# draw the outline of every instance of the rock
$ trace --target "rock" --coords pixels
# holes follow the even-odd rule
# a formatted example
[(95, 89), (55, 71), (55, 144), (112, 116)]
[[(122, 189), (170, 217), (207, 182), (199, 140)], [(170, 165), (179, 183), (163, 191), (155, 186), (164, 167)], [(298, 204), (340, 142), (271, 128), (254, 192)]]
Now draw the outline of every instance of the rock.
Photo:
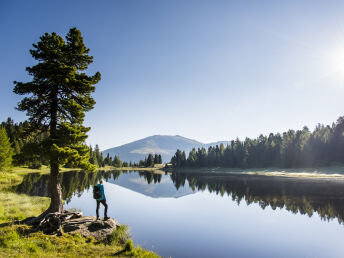
[(114, 219), (110, 218), (107, 220), (96, 220), (96, 217), (92, 216), (85, 216), (78, 218), (73, 218), (62, 222), (63, 233), (73, 234), (78, 233), (85, 237), (93, 237), (98, 240), (103, 240), (107, 238), (107, 236), (111, 235), (113, 231), (117, 229), (121, 225)]
[(82, 216), (82, 213), (78, 212), (73, 212), (65, 211), (62, 213), (57, 213), (59, 212), (44, 214), (38, 217), (29, 218), (22, 221), (15, 222), (15, 224), (25, 224), (33, 226), (33, 232), (40, 231), (46, 234), (60, 236), (65, 233), (72, 234), (80, 233), (83, 237), (93, 237), (97, 240), (100, 241), (104, 240), (114, 232), (120, 225), (115, 219), (111, 218), (104, 220), (96, 220), (96, 217), (92, 216)]

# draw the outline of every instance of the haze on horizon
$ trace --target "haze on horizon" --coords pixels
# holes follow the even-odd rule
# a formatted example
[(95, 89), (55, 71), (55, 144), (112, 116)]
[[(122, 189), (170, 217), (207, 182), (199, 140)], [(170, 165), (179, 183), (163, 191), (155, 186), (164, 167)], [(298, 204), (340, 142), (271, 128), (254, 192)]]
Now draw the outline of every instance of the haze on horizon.
[(29, 80), (25, 67), (34, 63), (28, 51), (44, 32), (56, 32), (64, 37), (73, 25), (81, 30), (86, 45), (94, 57), (94, 62), (88, 72), (100, 71), (103, 79), (96, 85), (95, 108), (86, 115), (86, 124), (91, 127), (88, 142), (93, 145), (98, 144), (102, 150), (120, 145), (152, 135), (179, 135), (205, 143), (249, 137), (301, 128), (306, 125), (312, 130), (317, 123), (330, 124), (344, 113), (344, 1), (289, 1), (237, 1), (155, 1), (151, 0), (133, 1), (72, 2), (68, 1), (49, 2), (43, 1), (4, 1), (0, 2), (0, 27), (3, 37), (0, 43), (2, 49), (0, 87), (0, 122), (11, 116), (16, 122), (25, 120), (25, 114), (14, 109), (20, 97), (12, 93), (14, 80), (21, 81)]

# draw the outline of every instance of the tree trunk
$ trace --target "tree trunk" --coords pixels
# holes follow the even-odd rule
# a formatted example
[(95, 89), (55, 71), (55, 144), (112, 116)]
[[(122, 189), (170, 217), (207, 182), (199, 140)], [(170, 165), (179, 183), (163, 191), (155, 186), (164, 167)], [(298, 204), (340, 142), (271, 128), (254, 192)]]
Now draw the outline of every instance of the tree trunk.
[(55, 158), (54, 160), (51, 160), (50, 164), (51, 168), (49, 184), (49, 193), (51, 200), (50, 205), (47, 211), (49, 213), (55, 212), (59, 212), (59, 213), (63, 211), (63, 206), (62, 193), (61, 186), (59, 180), (59, 167), (58, 163)]
[[(63, 210), (62, 196), (62, 192), (59, 180), (59, 164), (58, 157), (51, 153), (50, 160), (50, 172), (49, 189), (49, 193), (51, 200), (50, 206), (47, 211), (48, 213), (57, 212), (62, 212)], [(57, 118), (58, 106), (57, 91), (57, 87), (51, 94), (52, 103), (51, 108), (50, 114), (51, 118), (50, 123), (50, 136), (52, 140), (52, 146), (56, 142), (57, 138)]]
[(51, 170), (50, 168), (49, 189), (49, 195), (51, 199), (51, 200), (49, 208), (40, 215), (37, 217), (31, 218), (27, 221), (24, 220), (26, 224), (33, 225), (39, 223), (52, 213), (62, 213), (63, 211), (63, 206), (62, 191), (59, 178), (59, 166), (57, 158), (53, 158), (50, 162)]

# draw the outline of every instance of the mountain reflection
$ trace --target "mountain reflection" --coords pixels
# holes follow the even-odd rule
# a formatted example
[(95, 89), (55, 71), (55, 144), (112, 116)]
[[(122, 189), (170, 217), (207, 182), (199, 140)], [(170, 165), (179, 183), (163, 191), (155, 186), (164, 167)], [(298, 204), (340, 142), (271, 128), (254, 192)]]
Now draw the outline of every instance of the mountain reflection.
[[(319, 214), (322, 219), (327, 220), (336, 218), (339, 223), (343, 223), (344, 217), (343, 206), (344, 208), (344, 180), (296, 178), (255, 175), (208, 173), (174, 173), (167, 176), (144, 171), (111, 171), (107, 172), (103, 171), (98, 172), (69, 172), (61, 173), (61, 179), (63, 197), (68, 203), (74, 194), (81, 196), (84, 190), (88, 190), (92, 186), (98, 183), (102, 178), (108, 182), (118, 184), (135, 191), (140, 192), (153, 197), (178, 197), (198, 191), (206, 191), (217, 194), (222, 196), (226, 195), (230, 196), (232, 200), (239, 204), (244, 201), (247, 205), (257, 203), (264, 210), (268, 205), (274, 210), (277, 208), (283, 208), (293, 213), (305, 214), (311, 217), (315, 212)], [(29, 174), (24, 177), (23, 182), (17, 187), (17, 191), (31, 195), (48, 196), (48, 185), (49, 175)], [(153, 184), (161, 184), (160, 190), (152, 193), (146, 189), (142, 189), (143, 186), (148, 187)], [(175, 190), (162, 191), (161, 188), (171, 187), (173, 183)], [(138, 176), (145, 182), (133, 183)], [(180, 187), (184, 187), (184, 192), (180, 191)], [(167, 177), (169, 182), (164, 186)], [(133, 182), (128, 184), (129, 180)]]

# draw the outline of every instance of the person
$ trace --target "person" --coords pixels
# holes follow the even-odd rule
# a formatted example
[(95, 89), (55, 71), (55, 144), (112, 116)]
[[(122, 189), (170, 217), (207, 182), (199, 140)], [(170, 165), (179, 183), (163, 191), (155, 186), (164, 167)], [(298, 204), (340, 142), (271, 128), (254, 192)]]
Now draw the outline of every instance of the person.
[(104, 206), (105, 207), (104, 212), (104, 220), (108, 220), (110, 218), (107, 216), (107, 212), (108, 206), (106, 202), (105, 192), (104, 191), (103, 180), (100, 180), (100, 183), (97, 185), (100, 189), (101, 193), (101, 197), (100, 199), (96, 199), (97, 203), (96, 214), (96, 218), (98, 221), (99, 217), (99, 210), (100, 204), (101, 202)]

